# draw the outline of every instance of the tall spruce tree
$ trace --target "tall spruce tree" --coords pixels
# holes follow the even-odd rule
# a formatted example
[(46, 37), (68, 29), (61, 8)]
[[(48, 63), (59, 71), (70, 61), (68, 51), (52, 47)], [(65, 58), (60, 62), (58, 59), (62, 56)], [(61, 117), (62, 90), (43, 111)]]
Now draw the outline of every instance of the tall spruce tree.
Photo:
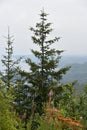
[(42, 9), (40, 16), (40, 22), (38, 23), (36, 23), (36, 27), (35, 28), (31, 27), (30, 29), (33, 33), (32, 40), (35, 45), (38, 46), (38, 50), (32, 49), (31, 50), (31, 51), (36, 58), (37, 60), (37, 62), (29, 58), (27, 58), (26, 62), (29, 66), (30, 70), (29, 72), (23, 71), (20, 72), (23, 77), (23, 80), (25, 77), (25, 83), (21, 85), (20, 89), (18, 89), (19, 93), (17, 98), (16, 101), (20, 102), (21, 105), (23, 109), (24, 109), (29, 113), (33, 115), (34, 115), (35, 112), (37, 112), (40, 114), (44, 113), (43, 112), (43, 104), (49, 101), (49, 92), (52, 90), (54, 94), (54, 102), (56, 102), (60, 90), (59, 87), (60, 80), (61, 80), (63, 75), (68, 71), (70, 67), (66, 67), (59, 69), (58, 68), (59, 62), (61, 58), (61, 54), (63, 51), (64, 50), (59, 50), (54, 48), (53, 49), (51, 45), (59, 41), (60, 38), (58, 37), (53, 38), (55, 39), (49, 39), (48, 35), (52, 32), (52, 28), (50, 28), (51, 24), (52, 23), (47, 22), (47, 14)]
[(13, 41), (13, 36), (10, 36), (9, 29), (8, 27), (8, 36), (6, 37), (7, 41), (7, 47), (5, 48), (6, 52), (6, 55), (3, 56), (2, 62), (4, 69), (5, 70), (1, 73), (2, 75), (2, 80), (5, 84), (5, 87), (9, 90), (12, 85), (14, 85), (14, 82), (16, 78), (17, 71), (19, 60), (14, 61), (13, 58), (13, 45), (12, 47)]

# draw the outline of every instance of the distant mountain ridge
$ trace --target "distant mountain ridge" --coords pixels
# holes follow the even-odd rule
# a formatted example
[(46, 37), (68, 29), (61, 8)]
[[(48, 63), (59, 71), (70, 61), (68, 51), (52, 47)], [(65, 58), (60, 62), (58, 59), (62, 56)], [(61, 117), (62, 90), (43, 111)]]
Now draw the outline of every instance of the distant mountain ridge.
[(71, 82), (75, 80), (78, 80), (78, 83), (81, 84), (87, 84), (87, 62), (82, 64), (76, 63), (75, 63), (71, 65), (71, 69), (67, 72), (67, 74), (63, 76), (63, 80), (62, 80), (64, 83)]
[[(78, 83), (82, 84), (86, 84), (87, 82), (87, 56), (69, 56), (69, 55), (67, 56), (63, 55), (60, 60), (59, 65), (58, 67), (61, 68), (69, 65), (70, 67), (71, 65), (71, 69), (63, 76), (63, 80), (61, 82), (67, 83), (68, 82), (75, 81), (73, 80), (78, 80)], [(17, 55), (13, 56), (14, 59), (18, 59), (19, 57), (23, 57), (23, 59), (26, 59), (28, 57), (32, 59), (33, 61), (38, 62), (38, 59), (36, 58), (31, 54), (29, 55)], [(23, 67), (23, 69), (29, 70), (29, 67), (25, 64), (24, 60), (22, 60), (21, 67)], [(2, 66), (0, 62), (0, 70), (2, 70)]]
[[(68, 56), (70, 55), (66, 56), (65, 55), (63, 56), (62, 56), (60, 60), (58, 68), (59, 67), (60, 68), (65, 66), (69, 66), (67, 65), (71, 66), (71, 69), (67, 72), (68, 73), (64, 75), (63, 78), (62, 82), (67, 83), (67, 82), (71, 82), (75, 80), (78, 80), (78, 83), (81, 84), (86, 84), (87, 82), (87, 56)], [(32, 59), (33, 61), (38, 62), (38, 61), (39, 60), (32, 55), (28, 55), (30, 56), (26, 56)]]
[(71, 56), (67, 55), (69, 56), (66, 55), (62, 56), (62, 57), (60, 61), (60, 65), (66, 65), (70, 64), (68, 65), (76, 63), (82, 64), (86, 62), (87, 62), (87, 56)]
[(61, 67), (69, 65), (71, 66), (70, 70), (68, 71), (66, 75), (63, 76), (63, 78), (62, 82), (67, 83), (67, 82), (71, 82), (75, 80), (77, 80), (79, 84), (83, 84), (81, 85), (87, 84), (87, 56), (66, 56), (62, 57), (60, 64)]

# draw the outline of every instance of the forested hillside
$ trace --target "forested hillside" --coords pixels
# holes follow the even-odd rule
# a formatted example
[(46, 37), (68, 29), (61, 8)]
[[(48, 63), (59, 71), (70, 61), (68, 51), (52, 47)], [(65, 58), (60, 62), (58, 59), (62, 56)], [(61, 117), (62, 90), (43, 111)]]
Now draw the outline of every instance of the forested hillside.
[[(51, 46), (55, 44), (60, 41), (60, 37), (56, 37), (50, 39), (48, 37), (53, 30), (51, 27), (51, 23), (49, 22), (47, 16), (49, 15), (42, 9), (39, 15), (40, 19), (38, 23), (35, 24), (35, 27), (30, 27), (29, 31), (32, 31), (32, 37), (31, 35), (32, 42), (40, 49), (31, 48), (31, 52), (34, 57), (27, 55), (29, 56), (18, 57), (14, 58), (14, 50), (13, 45), (14, 41), (12, 36), (10, 34), (9, 27), (8, 30), (8, 34), (6, 40), (7, 45), (5, 48), (5, 54), (2, 55), (1, 61), (3, 69), (0, 70), (0, 130), (87, 130), (87, 86), (85, 85), (83, 86), (83, 90), (76, 93), (74, 87), (76, 83), (72, 80), (78, 80), (76, 79), (82, 80), (81, 77), (84, 77), (85, 82), (87, 73), (86, 68), (87, 63), (79, 64), (72, 64), (67, 61), (64, 65), (63, 59), (61, 62), (62, 53), (65, 51)], [(68, 77), (64, 80), (64, 76)]]
[(65, 76), (63, 76), (63, 80), (61, 80), (65, 83), (71, 82), (75, 80), (77, 80), (80, 85), (85, 85), (87, 82), (87, 56), (64, 56), (61, 61), (60, 64), (60, 66), (71, 65), (71, 69), (69, 70)]

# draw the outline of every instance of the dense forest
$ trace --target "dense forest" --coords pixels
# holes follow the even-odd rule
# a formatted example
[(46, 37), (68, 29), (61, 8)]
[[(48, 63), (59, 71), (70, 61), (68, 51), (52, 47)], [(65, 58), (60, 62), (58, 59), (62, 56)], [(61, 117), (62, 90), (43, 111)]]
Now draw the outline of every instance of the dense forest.
[[(3, 65), (3, 72), (1, 69), (0, 74), (0, 130), (87, 130), (87, 114), (86, 116), (87, 110), (87, 85), (85, 84), (82, 88), (81, 90), (76, 91), (74, 86), (76, 85), (76, 81), (75, 80), (68, 82), (62, 82), (63, 80), (62, 81), (63, 76), (67, 74), (70, 70), (74, 69), (70, 66), (58, 67), (61, 59), (62, 54), (65, 50), (60, 50), (57, 48), (53, 48), (52, 46), (53, 44), (57, 44), (60, 39), (60, 37), (55, 37), (51, 39), (50, 40), (49, 36), (53, 30), (51, 27), (51, 23), (49, 23), (47, 18), (48, 14), (46, 14), (43, 9), (39, 15), (40, 17), (40, 22), (36, 23), (36, 27), (30, 27), (30, 30), (32, 33), (31, 39), (36, 46), (38, 46), (38, 50), (32, 49), (31, 50), (33, 56), (39, 61), (37, 62), (28, 57), (24, 59), (21, 57), (16, 60), (14, 60), (13, 55), (14, 55), (13, 50), (14, 52), (13, 44), (14, 40), (12, 36), (10, 35), (9, 28), (8, 29), (8, 34), (6, 39), (7, 45), (5, 49), (6, 53), (1, 60), (1, 61)], [(27, 70), (23, 70), (20, 66), (20, 63), (23, 59), (26, 65), (28, 65)], [(76, 67), (75, 64), (73, 67), (77, 68)]]

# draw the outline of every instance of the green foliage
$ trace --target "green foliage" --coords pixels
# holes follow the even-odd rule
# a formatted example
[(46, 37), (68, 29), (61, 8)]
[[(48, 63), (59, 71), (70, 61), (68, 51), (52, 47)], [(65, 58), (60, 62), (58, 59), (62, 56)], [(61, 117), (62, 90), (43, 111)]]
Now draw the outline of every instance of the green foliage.
[(62, 128), (59, 128), (53, 124), (49, 123), (44, 119), (42, 119), (44, 118), (40, 119), (40, 125), (37, 130), (62, 130)]
[(13, 42), (13, 38), (12, 37), (14, 36), (10, 36), (9, 31), (9, 27), (8, 29), (8, 37), (6, 38), (7, 40), (7, 47), (5, 48), (6, 52), (6, 55), (4, 55), (2, 61), (4, 68), (4, 72), (1, 73), (2, 76), (1, 76), (4, 83), (5, 83), (5, 87), (7, 87), (7, 89), (10, 89), (11, 86), (13, 86), (16, 79), (17, 72), (18, 66), (18, 64), (20, 60), (18, 60), (14, 61), (13, 58), (13, 47), (12, 46)]
[[(47, 22), (47, 14), (42, 9), (40, 16), (40, 22), (36, 24), (35, 28), (31, 27), (30, 29), (33, 33), (32, 39), (33, 43), (37, 45), (38, 46), (38, 50), (31, 49), (31, 51), (35, 57), (38, 61), (39, 62), (34, 62), (31, 58), (27, 58), (25, 62), (29, 65), (30, 71), (25, 71), (19, 70), (19, 71), (20, 76), (15, 74), (18, 74), (17, 71), (19, 69), (16, 65), (18, 64), (20, 60), (15, 61), (12, 59), (13, 53), (13, 46), (12, 48), (13, 41), (12, 37), (9, 34), (9, 30), (8, 28), (7, 46), (6, 51), (6, 55), (3, 56), (2, 62), (5, 68), (4, 73), (4, 75), (2, 72), (2, 80), (0, 80), (0, 130), (62, 130), (64, 124), (64, 130), (72, 130), (72, 127), (71, 129), (65, 124), (55, 119), (50, 120), (45, 116), (42, 115), (45, 113), (44, 108), (44, 104), (51, 102), (51, 107), (57, 107), (61, 112), (64, 118), (69, 117), (71, 118), (80, 120), (84, 127), (83, 129), (86, 130), (87, 128), (87, 87), (86, 85), (82, 93), (76, 93), (74, 88), (75, 82), (64, 85), (60, 83), (60, 79), (61, 80), (63, 75), (68, 71), (70, 67), (69, 66), (62, 68), (59, 69), (58, 67), (61, 57), (62, 52), (63, 54), (63, 50), (59, 50), (51, 47), (53, 44), (59, 41), (59, 37), (52, 38), (54, 39), (49, 39), (49, 34), (53, 31), (51, 27), (51, 23)], [(17, 79), (16, 75), (18, 78), (18, 80), (15, 79)], [(16, 83), (13, 81), (17, 81)]]
[(64, 117), (68, 117), (79, 120), (83, 125), (83, 129), (86, 130), (87, 128), (87, 113), (86, 115), (87, 111), (87, 86), (84, 87), (83, 92), (76, 93), (75, 90), (74, 85), (73, 83), (69, 83), (71, 84), (63, 85), (62, 88), (63, 90), (62, 95), (59, 96), (61, 97), (58, 104), (58, 108), (60, 109), (62, 114)]
[[(80, 128), (77, 126), (71, 126), (61, 120), (61, 121), (56, 118), (52, 118), (51, 116), (53, 115), (50, 115), (50, 119), (47, 115), (44, 115), (40, 116), (37, 112), (35, 115), (34, 121), (38, 122), (38, 127), (32, 129), (35, 130), (75, 130), (73, 129), (78, 130), (76, 129), (81, 130), (83, 129), (81, 128)], [(27, 130), (32, 130), (31, 123), (32, 125), (32, 120), (29, 121), (27, 127), (28, 125)]]
[[(20, 82), (23, 81), (22, 83), (23, 83), (19, 89), (18, 90), (18, 94), (16, 101), (17, 102), (19, 107), (21, 107), (22, 111), (26, 111), (28, 116), (25, 118), (29, 118), (32, 113), (34, 117), (34, 113), (39, 113), (41, 116), (43, 112), (43, 104), (49, 100), (49, 93), (52, 88), (56, 96), (55, 97), (57, 102), (58, 88), (58, 84), (62, 78), (63, 75), (68, 71), (70, 67), (61, 68), (60, 70), (57, 68), (59, 64), (63, 50), (60, 50), (53, 48), (52, 47), (53, 44), (59, 41), (60, 38), (58, 37), (52, 38), (54, 39), (49, 39), (48, 35), (52, 32), (51, 23), (47, 22), (47, 14), (42, 9), (40, 16), (40, 22), (36, 24), (35, 28), (31, 27), (30, 29), (33, 33), (32, 39), (33, 43), (37, 45), (38, 46), (38, 50), (31, 49), (31, 51), (35, 57), (38, 61), (37, 63), (32, 60), (33, 59), (28, 58), (27, 57), (26, 62), (29, 66), (30, 70), (29, 72), (21, 71), (20, 72), (22, 79)], [(24, 81), (22, 80), (26, 80)]]
[(0, 88), (0, 130), (16, 130), (17, 123), (15, 119), (15, 116), (13, 112), (11, 112), (11, 108), (12, 98), (10, 94), (9, 96), (9, 94), (4, 92), (2, 88)]
[[(55, 121), (51, 120), (50, 122), (48, 118), (47, 120), (45, 116), (38, 116), (40, 115), (36, 113), (35, 116), (35, 117), (34, 121), (39, 123), (38, 124), (37, 130), (62, 130), (61, 125), (61, 123), (56, 120)], [(29, 121), (28, 126), (29, 126), (30, 126), (30, 122)], [(31, 127), (29, 127), (27, 127), (29, 128)], [(30, 130), (32, 129), (28, 129)]]
[(79, 110), (78, 110), (80, 114), (80, 118), (84, 126), (84, 130), (86, 130), (87, 128), (87, 113), (86, 115), (87, 111), (87, 85), (85, 85), (84, 89), (83, 87), (83, 92), (79, 97)]
[(78, 97), (75, 92), (74, 85), (76, 83), (70, 83), (66, 85), (62, 85), (63, 92), (62, 90), (62, 95), (60, 95), (61, 99), (60, 97), (59, 104), (59, 108), (65, 117), (67, 116), (73, 118), (79, 119), (80, 115), (78, 110), (79, 106), (79, 101)]
[(0, 130), (25, 130), (24, 127), (24, 123), (22, 123), (21, 119), (20, 119), (18, 114), (16, 114), (14, 107), (14, 98), (15, 98), (13, 94), (14, 94), (13, 86), (12, 88), (10, 87), (9, 91), (5, 91), (7, 90), (3, 87), (3, 83), (4, 84), (2, 80), (0, 78)]

